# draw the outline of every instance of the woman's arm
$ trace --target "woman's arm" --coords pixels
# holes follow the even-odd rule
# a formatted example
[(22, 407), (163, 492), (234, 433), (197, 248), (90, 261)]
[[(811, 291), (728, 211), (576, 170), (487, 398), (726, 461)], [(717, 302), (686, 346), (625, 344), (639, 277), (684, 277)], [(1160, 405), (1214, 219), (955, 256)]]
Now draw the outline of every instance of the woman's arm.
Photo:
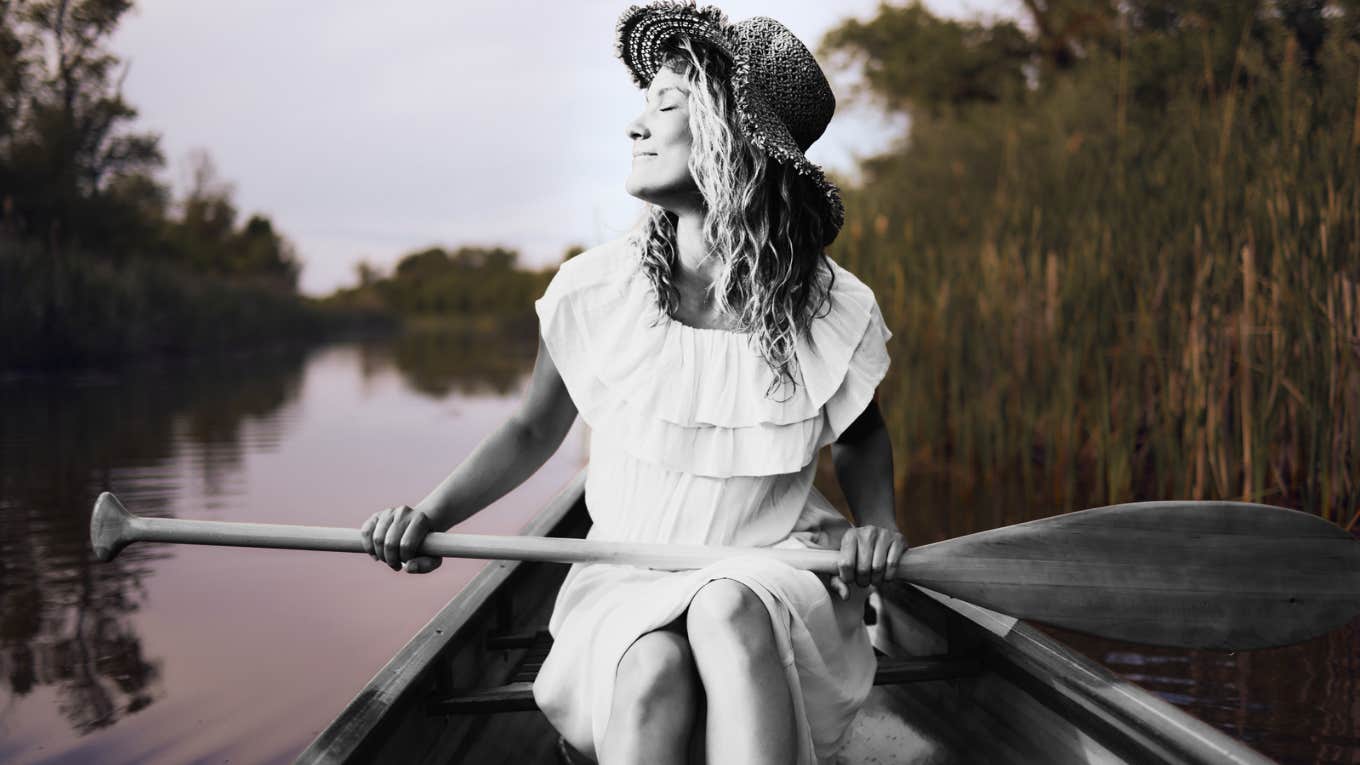
[(484, 439), (438, 486), (416, 505), (387, 508), (371, 516), (360, 529), (366, 550), (374, 559), (386, 563), (395, 570), (405, 566), (411, 573), (425, 573), (438, 567), (443, 559), (415, 555), (426, 533), (445, 530), (479, 512), (526, 480), (558, 449), (579, 414), (540, 335), (538, 353), (529, 384), (518, 411)]
[(875, 398), (832, 445), (832, 457), (838, 480), (851, 510), (856, 528), (847, 533), (842, 540), (841, 580), (847, 584), (852, 580), (861, 586), (880, 583), (891, 574), (908, 545), (896, 522), (892, 453), (890, 438)]
[(891, 441), (876, 401), (872, 400), (862, 414), (831, 444), (833, 461), (839, 483), (844, 493), (857, 526), (869, 524), (896, 530), (895, 500)]
[(482, 441), (476, 449), (414, 508), (428, 516), (433, 530), (444, 531), (480, 511), (521, 484), (544, 464), (560, 446), (575, 420), (578, 412), (540, 336), (538, 354), (529, 385), (518, 411)]

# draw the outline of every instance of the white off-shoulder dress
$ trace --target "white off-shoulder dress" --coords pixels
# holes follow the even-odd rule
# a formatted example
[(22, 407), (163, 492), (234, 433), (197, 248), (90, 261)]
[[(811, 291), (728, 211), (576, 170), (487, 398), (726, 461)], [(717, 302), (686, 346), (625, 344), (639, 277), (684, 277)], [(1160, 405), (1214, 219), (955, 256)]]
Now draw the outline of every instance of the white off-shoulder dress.
[[(535, 306), (546, 346), (591, 435), (584, 497), (593, 523), (587, 538), (616, 541), (838, 549), (848, 523), (812, 484), (819, 449), (835, 440), (868, 404), (890, 364), (885, 342), (891, 337), (871, 288), (836, 263), (830, 313), (813, 320), (810, 340), (800, 336), (796, 349), (798, 386), (791, 397), (787, 383), (765, 396), (775, 376), (744, 333), (689, 327), (661, 312), (639, 265), (638, 249), (625, 237), (590, 249), (564, 262)], [(740, 557), (693, 571), (670, 572), (612, 564), (574, 564), (557, 596), (549, 627), (554, 643), (533, 686), (535, 700), (551, 723), (575, 748), (594, 758), (605, 733), (619, 660), (635, 639), (678, 618), (701, 586), (717, 578), (731, 578), (753, 589), (767, 609), (788, 680), (798, 728), (798, 764), (811, 765), (828, 759), (844, 744), (857, 711), (870, 690), (876, 662), (863, 619), (865, 590), (854, 587), (847, 601), (831, 594), (825, 577), (774, 561)]]

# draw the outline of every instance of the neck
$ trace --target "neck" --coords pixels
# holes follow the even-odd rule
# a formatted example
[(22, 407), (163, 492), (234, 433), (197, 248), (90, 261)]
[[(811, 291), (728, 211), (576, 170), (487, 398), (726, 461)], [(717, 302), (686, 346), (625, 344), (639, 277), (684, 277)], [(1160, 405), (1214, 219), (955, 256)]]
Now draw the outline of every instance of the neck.
[(704, 239), (703, 228), (704, 215), (702, 211), (686, 211), (678, 214), (676, 226), (677, 273), (673, 275), (680, 283), (701, 290), (706, 290), (716, 279), (723, 265), (720, 259), (709, 252)]

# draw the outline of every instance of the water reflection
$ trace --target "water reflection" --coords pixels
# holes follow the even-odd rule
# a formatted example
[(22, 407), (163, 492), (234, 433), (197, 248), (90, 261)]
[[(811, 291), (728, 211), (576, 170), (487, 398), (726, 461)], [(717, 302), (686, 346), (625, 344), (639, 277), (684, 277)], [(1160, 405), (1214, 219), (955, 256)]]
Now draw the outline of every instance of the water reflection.
[(1247, 652), (1192, 651), (1128, 644), (1045, 627), (1046, 631), (1165, 700), (1285, 763), (1353, 762), (1360, 733), (1360, 700), (1356, 680), (1360, 671), (1360, 624), (1356, 620), (1342, 628), (1297, 645)]
[[(295, 352), (187, 363), (170, 369), (142, 366), (111, 373), (6, 380), (0, 410), (0, 641), (0, 669), (13, 697), (26, 697), (41, 685), (55, 688), (62, 717), (81, 735), (114, 724), (122, 717), (145, 708), (159, 698), (160, 661), (144, 656), (142, 642), (129, 617), (144, 604), (144, 580), (156, 562), (171, 555), (169, 547), (133, 546), (111, 563), (97, 563), (88, 548), (89, 513), (96, 495), (105, 488), (118, 491), (145, 515), (165, 516), (174, 504), (180, 483), (171, 464), (184, 443), (200, 446), (197, 468), (210, 495), (223, 493), (242, 463), (242, 423), (255, 420), (278, 424), (271, 416), (295, 397), (304, 354)], [(242, 363), (250, 366), (251, 375), (238, 374)]]
[(521, 321), (505, 323), (488, 329), (448, 327), (432, 329), (416, 329), (391, 340), (370, 341), (362, 345), (365, 375), (375, 374), (394, 364), (414, 392), (441, 399), (452, 394), (466, 395), (507, 394), (516, 388), (526, 369), (531, 367), (537, 347), (537, 321), (528, 324)]
[[(163, 660), (148, 655), (132, 617), (147, 605), (147, 582), (158, 566), (179, 552), (174, 545), (133, 545), (108, 564), (95, 561), (88, 547), (89, 511), (98, 492), (112, 489), (139, 515), (170, 516), (189, 493), (211, 510), (227, 508), (244, 483), (248, 457), (277, 450), (293, 422), (309, 352), (289, 350), (261, 354), (134, 367), (106, 373), (0, 380), (0, 673), (11, 698), (0, 709), (0, 727), (12, 723), (12, 709), (52, 703), (74, 735), (84, 736), (149, 707), (166, 696)], [(426, 332), (362, 344), (360, 365), (367, 380), (392, 367), (408, 387), (428, 397), (478, 393), (509, 394), (521, 383), (536, 346), (534, 334), (479, 340), (471, 334)], [(0, 760), (15, 752), (0, 742)]]

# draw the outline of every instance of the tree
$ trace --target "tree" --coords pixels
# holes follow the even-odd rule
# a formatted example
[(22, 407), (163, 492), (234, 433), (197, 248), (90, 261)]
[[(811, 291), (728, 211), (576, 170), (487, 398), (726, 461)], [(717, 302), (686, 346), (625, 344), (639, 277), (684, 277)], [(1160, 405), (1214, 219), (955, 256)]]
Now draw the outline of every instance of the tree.
[(120, 130), (137, 112), (123, 100), (121, 89), (127, 66), (114, 77), (118, 59), (105, 48), (106, 39), (132, 4), (126, 0), (14, 0), (0, 4), (0, 107), (0, 196), (12, 197), (17, 212), (33, 233), (40, 233), (54, 247), (67, 240), (103, 241), (118, 203), (108, 196), (108, 185), (115, 177), (146, 174), (164, 163), (155, 133), (130, 133)]
[(228, 265), (229, 273), (258, 279), (291, 291), (295, 289), (300, 269), (300, 263), (293, 246), (274, 230), (272, 223), (266, 216), (256, 214), (251, 217), (236, 238), (232, 260)]
[(230, 248), (233, 244), (235, 222), (237, 210), (232, 200), (234, 189), (233, 185), (220, 179), (211, 156), (206, 150), (198, 149), (189, 153), (188, 160), (189, 187), (185, 196), (179, 203), (179, 218), (175, 238), (180, 250), (179, 256), (196, 270), (220, 273), (229, 273)]
[(366, 260), (362, 260), (355, 265), (355, 273), (359, 283), (359, 288), (370, 288), (382, 278), (381, 274), (378, 268)]
[(823, 54), (848, 53), (862, 64), (868, 90), (890, 109), (907, 110), (913, 107), (934, 112), (975, 103), (993, 103), (1023, 97), (1026, 82), (1025, 69), (1035, 56), (1035, 45), (1013, 22), (1004, 21), (990, 26), (976, 21), (957, 21), (935, 17), (917, 1), (906, 7), (881, 5), (877, 17), (865, 23), (851, 17), (827, 34), (822, 43)]

